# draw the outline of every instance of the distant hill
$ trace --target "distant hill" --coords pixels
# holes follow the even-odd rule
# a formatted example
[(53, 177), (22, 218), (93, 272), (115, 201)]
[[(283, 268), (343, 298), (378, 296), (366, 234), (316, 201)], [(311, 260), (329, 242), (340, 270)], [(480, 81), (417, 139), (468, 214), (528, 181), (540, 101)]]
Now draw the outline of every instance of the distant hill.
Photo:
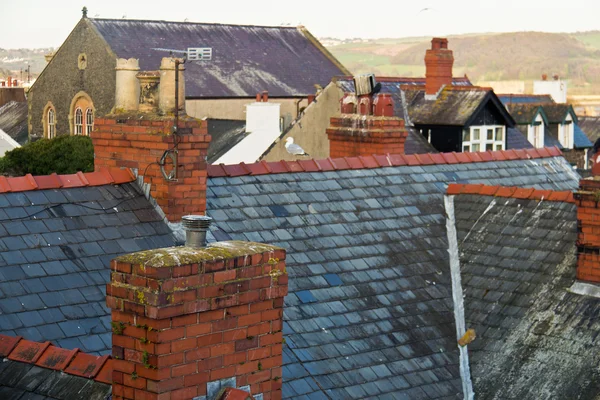
[[(569, 80), (569, 94), (590, 94), (600, 92), (600, 31), (571, 34), (561, 34), (534, 32), (527, 32), (492, 34), (474, 34), (449, 37), (449, 46), (454, 52), (455, 63), (454, 72), (455, 76), (467, 74), (472, 81), (493, 80), (538, 80), (543, 73), (550, 75), (557, 74)], [(330, 51), (347, 67), (355, 73), (373, 72), (380, 75), (424, 76), (424, 51), (430, 47), (430, 38), (401, 38), (366, 41), (359, 43), (345, 43), (329, 47)]]
[(32, 78), (37, 77), (46, 65), (44, 55), (53, 52), (54, 48), (22, 49), (4, 49), (0, 48), (0, 77), (4, 78), (10, 75), (15, 78), (21, 79), (21, 69), (23, 72), (23, 79), (27, 79), (27, 69), (28, 65), (31, 65), (31, 72)]

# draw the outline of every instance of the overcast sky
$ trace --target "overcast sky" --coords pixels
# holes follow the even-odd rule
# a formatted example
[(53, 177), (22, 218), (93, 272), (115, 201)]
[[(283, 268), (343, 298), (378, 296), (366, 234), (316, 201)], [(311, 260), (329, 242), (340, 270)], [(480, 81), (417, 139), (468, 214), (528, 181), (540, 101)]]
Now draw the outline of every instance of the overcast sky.
[[(83, 5), (88, 5), (88, 17), (144, 19), (183, 21), (268, 25), (303, 24), (316, 36), (377, 38), (388, 37), (447, 35), (464, 33), (529, 31), (566, 32), (600, 30), (600, 0), (430, 0), (420, 1), (398, 0), (362, 1), (306, 0), (289, 1), (257, 0), (224, 0), (218, 1), (196, 0), (160, 1), (120, 0), (101, 0), (78, 2), (67, 0), (27, 0), (13, 1), (1, 0), (3, 17), (0, 21), (0, 48), (43, 47), (59, 47), (80, 18)], [(10, 15), (5, 4), (10, 3)]]

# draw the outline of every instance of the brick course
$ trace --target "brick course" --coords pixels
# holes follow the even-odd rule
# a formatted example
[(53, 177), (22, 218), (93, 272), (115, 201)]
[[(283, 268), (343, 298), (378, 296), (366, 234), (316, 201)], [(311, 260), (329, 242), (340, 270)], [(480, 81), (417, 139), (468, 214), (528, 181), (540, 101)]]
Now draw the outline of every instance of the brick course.
[(596, 282), (600, 283), (600, 209), (599, 205), (600, 195), (600, 181), (592, 180), (580, 180), (579, 191), (574, 194), (575, 202), (577, 206), (578, 234), (577, 275), (577, 279), (587, 281)]

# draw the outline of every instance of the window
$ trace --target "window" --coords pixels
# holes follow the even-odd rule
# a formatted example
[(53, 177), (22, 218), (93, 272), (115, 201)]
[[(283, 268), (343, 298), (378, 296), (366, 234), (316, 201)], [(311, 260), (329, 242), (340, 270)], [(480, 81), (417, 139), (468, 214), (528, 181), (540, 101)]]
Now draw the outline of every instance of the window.
[(81, 108), (77, 108), (75, 112), (75, 135), (82, 135), (83, 133), (83, 114)]
[(473, 152), (495, 150), (504, 150), (505, 126), (472, 126), (463, 130), (463, 141), (462, 145), (463, 152)]
[(532, 125), (528, 125), (528, 135), (527, 140), (536, 148), (540, 148), (544, 147), (544, 143), (545, 127), (542, 115), (538, 114), (534, 121)]
[(559, 126), (559, 140), (561, 144), (564, 148), (571, 149), (573, 148), (573, 144), (574, 128), (572, 120), (571, 115), (568, 115), (564, 123)]
[(55, 137), (55, 133), (56, 117), (54, 109), (50, 108), (47, 113), (47, 136), (49, 139)]
[(92, 109), (89, 107), (86, 111), (86, 119), (85, 123), (86, 127), (86, 134), (88, 137), (91, 133), (93, 129), (94, 118)]

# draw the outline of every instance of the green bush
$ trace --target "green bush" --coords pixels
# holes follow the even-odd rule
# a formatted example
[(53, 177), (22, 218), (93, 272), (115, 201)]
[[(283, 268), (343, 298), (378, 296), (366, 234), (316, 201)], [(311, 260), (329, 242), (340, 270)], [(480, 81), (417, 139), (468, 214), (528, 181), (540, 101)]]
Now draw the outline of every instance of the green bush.
[(64, 135), (51, 139), (42, 139), (7, 152), (4, 157), (0, 158), (0, 174), (15, 176), (20, 176), (30, 173), (34, 175), (47, 175), (52, 173), (65, 174), (77, 173), (77, 171), (90, 172), (94, 170), (94, 152), (91, 138), (84, 136), (74, 136)]

